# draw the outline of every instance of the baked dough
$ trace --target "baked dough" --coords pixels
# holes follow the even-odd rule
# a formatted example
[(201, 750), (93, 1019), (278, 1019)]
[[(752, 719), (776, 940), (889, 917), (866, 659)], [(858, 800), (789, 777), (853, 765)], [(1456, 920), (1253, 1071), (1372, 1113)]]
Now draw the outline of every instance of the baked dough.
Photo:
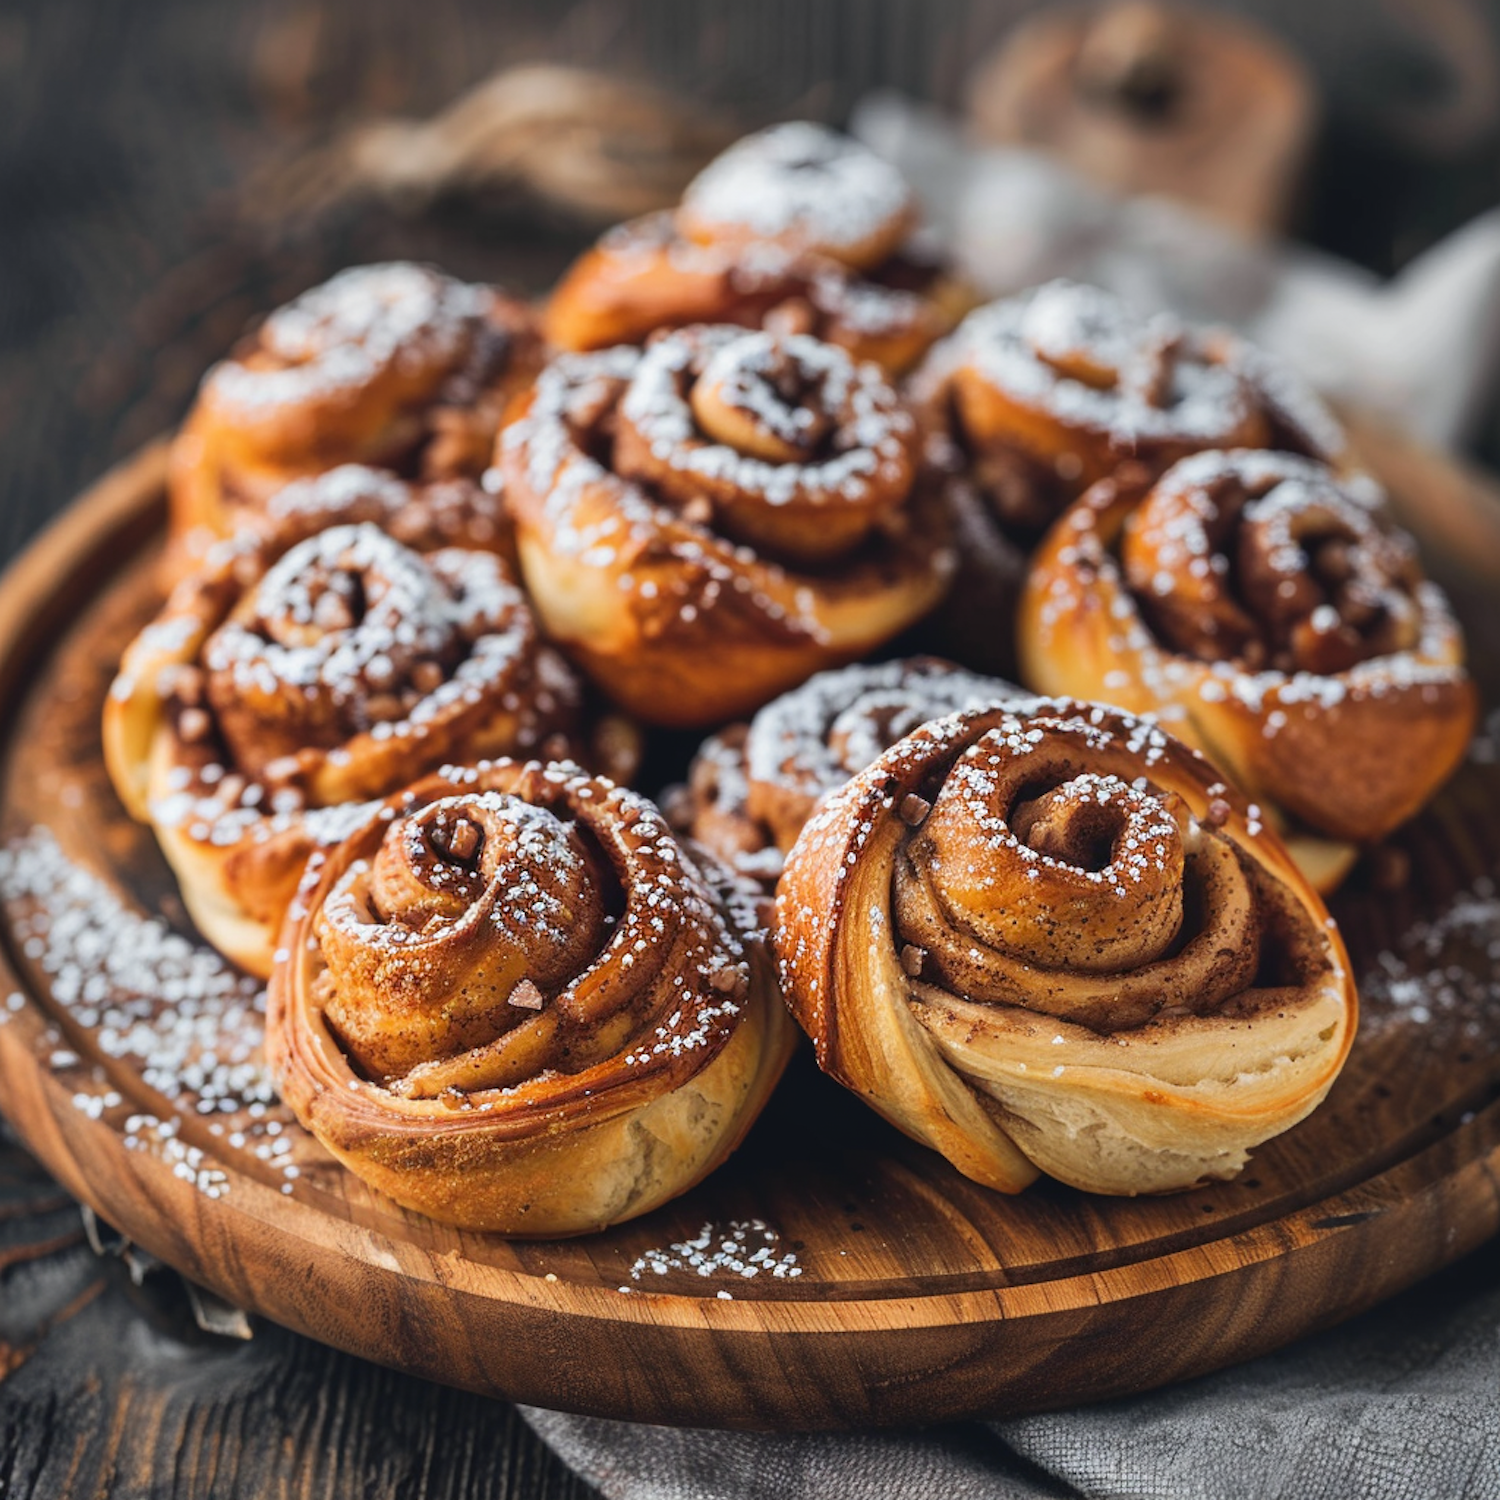
[(906, 1133), (938, 1150), (966, 1177), (1014, 1193), (1042, 1173), (1100, 1194), (1175, 1192), (1241, 1170), (1250, 1149), (1296, 1123), (1322, 1100), (1346, 1058), (1355, 1028), (1357, 998), (1343, 946), (1324, 907), (1275, 837), (1204, 759), (1150, 723), (1086, 702), (1034, 699), (1004, 708), (955, 714), (915, 730), (827, 799), (797, 839), (778, 887), (774, 939), (786, 1000), (814, 1042), (820, 1065)]

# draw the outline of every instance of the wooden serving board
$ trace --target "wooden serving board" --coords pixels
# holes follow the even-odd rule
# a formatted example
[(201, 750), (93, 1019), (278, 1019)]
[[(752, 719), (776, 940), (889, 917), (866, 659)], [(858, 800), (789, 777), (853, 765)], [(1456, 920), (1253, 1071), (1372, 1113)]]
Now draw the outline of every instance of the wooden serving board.
[[(125, 818), (102, 771), (99, 710), (121, 648), (157, 605), (153, 562), (163, 516), (159, 447), (107, 476), (30, 549), (0, 586), (0, 719), (6, 734), (0, 808), (0, 1104), (34, 1152), (70, 1191), (149, 1251), (239, 1305), (356, 1354), (479, 1392), (589, 1413), (669, 1423), (791, 1429), (842, 1428), (1021, 1412), (1137, 1391), (1248, 1358), (1363, 1309), (1462, 1255), (1500, 1229), (1500, 983), (1500, 769), (1486, 740), (1432, 809), (1393, 842), (1401, 855), (1366, 863), (1334, 904), (1363, 982), (1364, 1021), (1349, 1064), (1325, 1105), (1294, 1131), (1258, 1150), (1240, 1180), (1172, 1198), (1110, 1201), (1044, 1182), (1013, 1200), (971, 1184), (818, 1074), (804, 1051), (740, 1153), (696, 1191), (644, 1219), (576, 1241), (517, 1243), (437, 1226), (374, 1194), (325, 1155), (270, 1095), (260, 1064), (257, 987), (226, 969), (195, 938), (150, 833)], [(1463, 477), (1405, 456), (1454, 491)], [(1412, 874), (1404, 884), (1385, 879), (1405, 858)]]

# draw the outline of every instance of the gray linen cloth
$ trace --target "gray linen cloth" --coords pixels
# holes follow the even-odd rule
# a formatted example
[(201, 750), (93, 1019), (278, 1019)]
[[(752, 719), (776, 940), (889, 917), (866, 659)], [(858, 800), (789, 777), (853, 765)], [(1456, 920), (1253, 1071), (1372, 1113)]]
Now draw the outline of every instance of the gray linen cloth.
[(1496, 1500), (1500, 1495), (1500, 1254), (1492, 1243), (1456, 1267), (1358, 1319), (1257, 1361), (1158, 1392), (1069, 1411), (917, 1431), (840, 1435), (768, 1435), (669, 1429), (521, 1408), (530, 1425), (571, 1467), (613, 1500), (948, 1500), (1314, 1500)]
[[(1156, 1393), (1073, 1411), (915, 1432), (842, 1436), (756, 1435), (649, 1427), (523, 1408), (527, 1420), (564, 1460), (613, 1500), (800, 1500), (826, 1496), (878, 1500), (1032, 1500), (1060, 1496), (1165, 1500), (1500, 1500), (1500, 1251), (1490, 1244), (1464, 1265), (1353, 1322), (1250, 1364)], [(1460, 441), (1491, 406), (1500, 346), (1500, 210), (1484, 215), (1385, 287), (1354, 267), (1287, 245), (1251, 245), (1167, 202), (1114, 199), (1032, 153), (972, 148), (936, 113), (888, 95), (867, 100), (855, 113), (854, 130), (904, 168), (971, 277), (994, 296), (1060, 273), (1099, 282), (1144, 305), (1237, 324), (1330, 390), (1399, 413), (1405, 425), (1437, 443)]]

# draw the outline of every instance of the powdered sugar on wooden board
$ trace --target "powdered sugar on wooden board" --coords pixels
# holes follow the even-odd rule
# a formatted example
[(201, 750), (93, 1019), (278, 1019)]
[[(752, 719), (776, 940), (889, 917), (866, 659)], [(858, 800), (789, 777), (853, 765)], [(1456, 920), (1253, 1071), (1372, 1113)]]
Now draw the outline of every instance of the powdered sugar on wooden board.
[[(629, 1274), (632, 1285), (620, 1285), (620, 1293), (654, 1289), (650, 1283), (673, 1273), (688, 1273), (705, 1279), (751, 1281), (763, 1275), (772, 1279), (794, 1279), (804, 1274), (794, 1250), (781, 1250), (781, 1234), (762, 1219), (732, 1220), (725, 1224), (706, 1222), (695, 1236), (660, 1249), (648, 1249), (633, 1262)], [(723, 1287), (716, 1292), (717, 1299), (732, 1300), (733, 1292)]]
[(1495, 881), (1486, 875), (1453, 897), (1436, 915), (1417, 921), (1389, 948), (1378, 954), (1373, 968), (1360, 980), (1362, 1025), (1368, 1038), (1397, 1027), (1411, 1034), (1426, 1034), (1435, 1044), (1456, 1038), (1493, 1047), (1500, 1029), (1500, 900)]
[[(93, 1119), (108, 1117), (122, 1130), (128, 1147), (156, 1153), (213, 1198), (228, 1190), (225, 1175), (209, 1163), (204, 1149), (182, 1138), (184, 1120), (200, 1120), (219, 1148), (249, 1155), (289, 1193), (301, 1170), (294, 1157), (300, 1129), (277, 1097), (263, 1054), (265, 994), (257, 982), (232, 968), (211, 949), (130, 908), (103, 879), (71, 861), (50, 831), (37, 827), (0, 847), (0, 901), (20, 952), (38, 973), (54, 1006), (91, 1041), (100, 1056), (120, 1064), (165, 1101), (159, 1112), (146, 1112), (112, 1088), (103, 1069), (88, 1069), (73, 1049), (59, 1048), (51, 1055), (55, 1070), (77, 1084), (73, 1105)], [(2, 1020), (19, 1006), (0, 1011)]]

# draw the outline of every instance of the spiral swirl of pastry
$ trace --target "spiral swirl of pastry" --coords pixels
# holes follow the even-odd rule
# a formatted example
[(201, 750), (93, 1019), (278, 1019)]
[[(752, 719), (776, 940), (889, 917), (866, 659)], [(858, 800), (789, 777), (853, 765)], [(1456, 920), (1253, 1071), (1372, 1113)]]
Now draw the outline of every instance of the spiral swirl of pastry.
[(277, 537), (222, 545), (205, 566), (179, 583), (160, 615), (127, 650), (105, 710), (106, 764), (131, 814), (151, 823), (181, 882), (185, 902), (207, 939), (252, 972), (269, 973), (274, 934), (310, 851), (343, 833), (361, 805), (444, 763), (547, 746), (562, 754), (573, 747), (581, 700), (576, 680), (560, 656), (541, 643), (526, 600), (495, 553), (443, 546), (441, 530), (424, 538), (431, 550), (418, 552), (366, 522), (318, 528), (329, 512), (313, 504), (287, 517)]
[(718, 529), (735, 540), (805, 563), (816, 563), (846, 552), (904, 501), (915, 479), (916, 423), (875, 367), (855, 364), (842, 350), (811, 338), (706, 325), (652, 341), (640, 361), (616, 418), (615, 466), (622, 475), (639, 481), (679, 508), (706, 498)]
[(1035, 688), (1102, 698), (1158, 717), (1213, 756), (1270, 816), (1302, 825), (1292, 846), (1315, 883), (1326, 890), (1342, 876), (1358, 843), (1377, 839), (1418, 810), (1461, 760), (1477, 715), (1476, 692), (1465, 671), (1462, 635), (1440, 590), (1423, 578), (1412, 541), (1385, 518), (1380, 490), (1367, 480), (1340, 477), (1322, 464), (1285, 454), (1235, 451), (1199, 453), (1173, 466), (1155, 485), (1122, 479), (1098, 484), (1076, 504), (1036, 553), (1021, 610), (1022, 675)]
[(749, 711), (817, 669), (866, 652), (924, 613), (940, 596), (952, 566), (941, 500), (920, 466), (913, 417), (875, 369), (811, 338), (709, 325), (658, 335), (646, 349), (562, 357), (544, 372), (526, 408), (503, 436), (500, 459), (526, 581), (550, 635), (566, 644), (607, 695), (649, 722), (699, 726)]
[(807, 283), (795, 255), (774, 248), (747, 258), (724, 248), (699, 245), (680, 236), (672, 213), (663, 211), (613, 227), (565, 274), (548, 299), (543, 321), (549, 343), (575, 353), (643, 342), (657, 329), (703, 323), (727, 323), (757, 328), (775, 308), (804, 295)]
[(913, 386), (932, 423), (958, 446), (957, 464), (970, 464), (1002, 527), (1027, 545), (1071, 499), (1129, 459), (1156, 475), (1177, 460), (1202, 449), (1275, 446), (1330, 459), (1342, 451), (1343, 438), (1331, 415), (1288, 369), (1225, 330), (1195, 328), (1165, 314), (1144, 316), (1099, 287), (1056, 281), (972, 312), (953, 336), (933, 351)]
[(1170, 470), (1126, 523), (1121, 549), (1126, 579), (1163, 640), (1177, 650), (1207, 661), (1238, 660), (1251, 670), (1263, 665), (1287, 672), (1337, 673), (1365, 660), (1411, 650), (1421, 637), (1420, 567), (1412, 538), (1382, 523), (1371, 503), (1379, 499), (1350, 484), (1340, 484), (1326, 467), (1281, 454), (1240, 453), (1201, 455)]
[(479, 475), (486, 465), (505, 402), (529, 381), (540, 361), (540, 341), (525, 305), (488, 287), (466, 284), (419, 265), (393, 263), (348, 269), (276, 311), (203, 381), (196, 404), (172, 450), (170, 480), (173, 538), (190, 564), (214, 538), (228, 536), (290, 481), (352, 462), (431, 479)]
[(989, 706), (1023, 694), (1020, 689), (1001, 680), (977, 676), (934, 657), (916, 657), (875, 664), (859, 664), (819, 674), (762, 708), (748, 725), (735, 725), (704, 743), (690, 770), (686, 816), (695, 838), (743, 872), (773, 884), (783, 858), (822, 797), (839, 786), (920, 725), (962, 709)]
[(867, 269), (889, 258), (916, 225), (914, 194), (897, 169), (848, 136), (812, 122), (794, 120), (747, 136), (718, 157), (686, 189), (677, 218), (684, 235), (701, 243), (767, 242), (824, 255), (853, 267)]
[(393, 799), (311, 869), (272, 981), (267, 1045), (286, 1097), (305, 1124), (354, 1171), (409, 1207), (463, 1226), (531, 1236), (578, 1233), (642, 1213), (695, 1183), (733, 1149), (762, 1105), (788, 1056), (790, 1032), (751, 907), (726, 870), (679, 842), (647, 800), (569, 765), (501, 761), (435, 776)]
[[(522, 598), (494, 555), (445, 549), (423, 557), (370, 525), (333, 527), (289, 549), (205, 641), (201, 654), (206, 700), (234, 765), (257, 778), (275, 761), (346, 746), (351, 739), (390, 725), (378, 738), (388, 746), (422, 725), (426, 737), (452, 731), (458, 718), (486, 712), (476, 707), (535, 645), (534, 628)], [(411, 753), (406, 745), (385, 754), (361, 756), (355, 783), (377, 788), (389, 779), (390, 767), (379, 762)]]
[(908, 1133), (939, 1150), (965, 1174), (1006, 1192), (1022, 1189), (1038, 1170), (1094, 1192), (1171, 1192), (1239, 1171), (1250, 1148), (1293, 1125), (1324, 1097), (1351, 1043), (1357, 1004), (1343, 949), (1322, 905), (1279, 844), (1203, 758), (1146, 721), (1080, 701), (1036, 699), (956, 714), (916, 730), (827, 799), (797, 839), (778, 887), (775, 939), (787, 1001), (816, 1044), (820, 1064)]
[[(954, 375), (954, 397), (964, 430), (984, 445), (1011, 443), (1044, 462), (1072, 452), (1083, 465), (1077, 479), (1084, 484), (1104, 476), (1120, 458), (1155, 449), (1178, 455), (1199, 447), (1255, 446), (1265, 431), (1250, 391), (1221, 351), (1170, 317), (1132, 318), (1120, 304), (1096, 288), (1053, 282), (1025, 298), (996, 304), (972, 315), (966, 326), (967, 358)], [(1088, 440), (1080, 452), (1072, 442), (1076, 433)]]

